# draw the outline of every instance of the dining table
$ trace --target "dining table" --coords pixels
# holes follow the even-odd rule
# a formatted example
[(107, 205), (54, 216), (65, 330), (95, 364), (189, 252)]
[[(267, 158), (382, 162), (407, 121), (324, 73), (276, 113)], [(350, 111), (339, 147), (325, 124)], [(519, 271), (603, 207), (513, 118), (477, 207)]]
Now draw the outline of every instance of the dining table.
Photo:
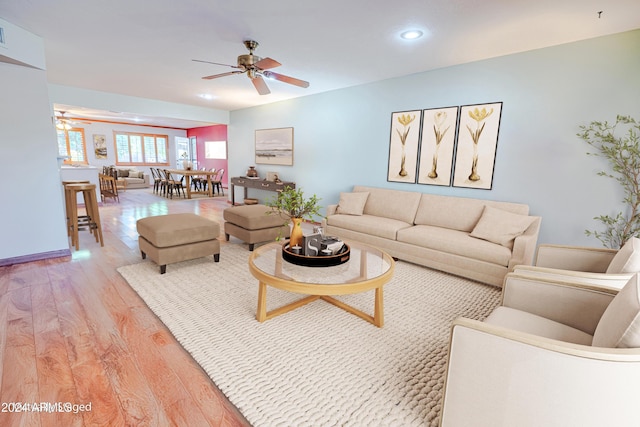
[[(217, 172), (213, 171), (178, 169), (169, 169), (168, 171), (172, 174), (177, 175), (181, 175), (185, 176), (186, 195), (188, 199), (191, 199), (192, 194), (204, 194), (209, 196), (207, 197), (213, 197), (212, 175), (215, 176)], [(191, 191), (191, 181), (194, 176), (206, 177), (207, 185), (207, 191), (197, 190)]]

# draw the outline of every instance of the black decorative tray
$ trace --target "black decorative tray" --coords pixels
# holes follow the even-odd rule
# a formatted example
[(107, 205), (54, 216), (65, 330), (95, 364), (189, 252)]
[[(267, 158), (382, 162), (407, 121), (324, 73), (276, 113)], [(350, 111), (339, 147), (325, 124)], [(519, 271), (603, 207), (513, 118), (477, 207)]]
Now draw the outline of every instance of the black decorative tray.
[(338, 253), (332, 255), (320, 256), (309, 256), (301, 255), (291, 252), (288, 241), (282, 248), (282, 255), (283, 259), (291, 263), (298, 265), (310, 267), (324, 267), (340, 265), (346, 262), (350, 259), (350, 247), (345, 243)]

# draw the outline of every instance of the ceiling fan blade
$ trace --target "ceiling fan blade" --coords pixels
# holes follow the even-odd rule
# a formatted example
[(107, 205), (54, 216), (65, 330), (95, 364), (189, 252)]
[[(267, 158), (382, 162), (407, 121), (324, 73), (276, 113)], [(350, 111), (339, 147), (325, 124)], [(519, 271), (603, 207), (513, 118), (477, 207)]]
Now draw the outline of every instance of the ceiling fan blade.
[(267, 57), (262, 59), (254, 64), (254, 66), (262, 70), (265, 70), (277, 67), (283, 65), (277, 61)]
[(264, 80), (261, 76), (255, 76), (257, 77), (251, 79), (252, 82), (254, 86), (260, 95), (265, 95), (270, 94), (270, 91)]
[(284, 82), (290, 84), (305, 88), (309, 87), (309, 82), (281, 74), (268, 71), (265, 71), (263, 74), (265, 77), (273, 79)]
[(233, 72), (228, 72), (219, 74), (202, 77), (202, 79), (204, 79), (209, 80), (226, 76), (231, 75), (244, 73), (244, 71), (231, 71)]
[(209, 64), (225, 66), (235, 68), (240, 68), (240, 67), (236, 65), (232, 65), (214, 62), (202, 60), (192, 59), (192, 61), (197, 62), (205, 63)]

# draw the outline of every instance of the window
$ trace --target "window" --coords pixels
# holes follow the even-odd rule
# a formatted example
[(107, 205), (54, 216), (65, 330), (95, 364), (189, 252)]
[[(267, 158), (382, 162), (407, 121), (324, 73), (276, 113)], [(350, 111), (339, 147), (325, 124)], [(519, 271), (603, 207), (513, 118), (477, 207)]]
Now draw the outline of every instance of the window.
[(168, 148), (168, 135), (162, 135), (145, 134), (125, 132), (114, 132), (116, 159), (116, 165), (169, 165), (167, 156)]
[(88, 164), (84, 134), (84, 129), (80, 128), (72, 128), (70, 129), (57, 130), (58, 146), (58, 150), (59, 156), (68, 157), (63, 163), (77, 163)]
[(226, 148), (226, 141), (205, 141), (205, 158), (210, 159), (227, 159)]

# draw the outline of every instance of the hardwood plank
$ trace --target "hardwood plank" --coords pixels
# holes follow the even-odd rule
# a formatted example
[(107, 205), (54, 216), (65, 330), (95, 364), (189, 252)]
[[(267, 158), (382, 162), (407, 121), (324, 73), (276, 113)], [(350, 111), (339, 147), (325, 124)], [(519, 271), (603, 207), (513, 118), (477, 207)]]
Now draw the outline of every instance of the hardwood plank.
[[(3, 359), (4, 368), (2, 378), (2, 387), (0, 391), (0, 402), (20, 404), (38, 402), (38, 374), (35, 359), (35, 346), (31, 311), (30, 288), (25, 287), (10, 291), (6, 294), (8, 298), (7, 311), (7, 322), (6, 331), (7, 335)], [(0, 426), (41, 426), (39, 413), (26, 411), (24, 412), (0, 412)]]
[[(31, 286), (33, 323), (38, 380), (39, 402), (57, 402), (79, 404), (68, 356), (65, 342), (60, 329), (57, 311), (50, 283)], [(83, 413), (61, 412), (41, 413), (42, 426), (83, 426)]]
[[(71, 371), (75, 384), (78, 404), (91, 403), (92, 410), (83, 414), (85, 425), (90, 426), (107, 426), (126, 425), (120, 404), (107, 376), (104, 367), (95, 350), (95, 338), (86, 322), (84, 313), (71, 286), (58, 276), (52, 273), (63, 271), (69, 272), (70, 263), (59, 268), (49, 267), (50, 275), (57, 278), (52, 283), (52, 294), (56, 304), (61, 332), (64, 338)], [(73, 276), (69, 276), (71, 281)]]

